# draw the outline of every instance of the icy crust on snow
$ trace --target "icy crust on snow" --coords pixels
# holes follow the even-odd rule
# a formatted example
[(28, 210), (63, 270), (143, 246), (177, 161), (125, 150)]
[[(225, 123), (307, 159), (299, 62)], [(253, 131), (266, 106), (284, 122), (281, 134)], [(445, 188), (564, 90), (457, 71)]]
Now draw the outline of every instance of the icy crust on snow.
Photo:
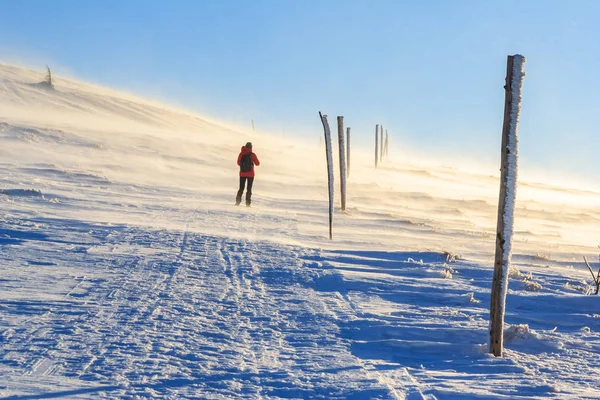
[(511, 263), (514, 227), (514, 212), (516, 208), (516, 197), (518, 178), (518, 125), (520, 116), (522, 99), (522, 86), (525, 74), (524, 71), (525, 57), (521, 55), (515, 55), (513, 60), (512, 79), (511, 85), (512, 97), (509, 125), (509, 133), (507, 146), (508, 150), (508, 166), (505, 203), (505, 214), (503, 215), (504, 229), (503, 235), (504, 241), (502, 260), (502, 280), (500, 312), (502, 320), (505, 314), (506, 297), (508, 289), (508, 280)]

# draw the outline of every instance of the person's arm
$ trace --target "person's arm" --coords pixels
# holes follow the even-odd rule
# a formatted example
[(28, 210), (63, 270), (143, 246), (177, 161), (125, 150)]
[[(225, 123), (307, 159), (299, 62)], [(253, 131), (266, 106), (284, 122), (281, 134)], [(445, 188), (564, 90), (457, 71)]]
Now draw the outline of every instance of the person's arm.
[(257, 166), (261, 165), (260, 164), (260, 162), (257, 156), (255, 155), (257, 154), (252, 153), (252, 157), (253, 163)]
[(242, 154), (241, 152), (238, 156), (237, 163), (238, 166), (240, 166), (241, 159), (242, 155)]

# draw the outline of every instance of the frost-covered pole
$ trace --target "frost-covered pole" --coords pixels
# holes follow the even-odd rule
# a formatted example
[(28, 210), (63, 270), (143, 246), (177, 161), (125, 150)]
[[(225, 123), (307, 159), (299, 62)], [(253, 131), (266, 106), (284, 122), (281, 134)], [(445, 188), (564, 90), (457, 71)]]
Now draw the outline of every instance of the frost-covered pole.
[(385, 156), (387, 160), (388, 156), (388, 130), (386, 128), (385, 142), (385, 147), (384, 145), (385, 152)]
[(384, 140), (383, 135), (384, 131), (383, 126), (382, 124), (380, 127), (380, 145), (379, 160), (380, 164), (383, 159), (383, 148)]
[(377, 168), (378, 164), (378, 146), (379, 128), (379, 124), (376, 124), (375, 137), (375, 168)]
[(344, 211), (346, 210), (346, 181), (345, 144), (344, 127), (343, 116), (337, 116), (338, 130), (339, 154), (340, 176), (340, 181), (341, 203), (341, 210)]
[(522, 83), (525, 75), (524, 71), (525, 58), (521, 55), (508, 56), (505, 92), (505, 103), (501, 153), (501, 176), (497, 228), (495, 259), (490, 308), (489, 352), (497, 356), (502, 356), (503, 350), (503, 330), (506, 300), (508, 285), (508, 276), (511, 259), (511, 254), (517, 182), (518, 142), (518, 127), (522, 98)]
[(350, 169), (350, 138), (351, 128), (349, 127), (348, 126), (346, 136), (347, 134), (346, 147), (346, 176), (349, 177)]
[(319, 113), (324, 129), (324, 134), (326, 153), (328, 176), (329, 207), (329, 239), (332, 240), (332, 231), (333, 213), (334, 191), (334, 176), (333, 163), (332, 146), (330, 130), (329, 124), (327, 119), (327, 115), (323, 115), (320, 111)]

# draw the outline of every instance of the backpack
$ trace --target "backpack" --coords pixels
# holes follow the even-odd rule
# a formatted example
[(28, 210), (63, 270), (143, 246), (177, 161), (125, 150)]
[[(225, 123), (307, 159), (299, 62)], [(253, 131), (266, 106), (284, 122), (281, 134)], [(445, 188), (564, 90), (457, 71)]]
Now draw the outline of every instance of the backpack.
[(251, 157), (252, 153), (248, 153), (244, 155), (243, 155), (240, 161), (240, 171), (243, 172), (248, 172), (252, 170), (253, 166), (253, 165)]

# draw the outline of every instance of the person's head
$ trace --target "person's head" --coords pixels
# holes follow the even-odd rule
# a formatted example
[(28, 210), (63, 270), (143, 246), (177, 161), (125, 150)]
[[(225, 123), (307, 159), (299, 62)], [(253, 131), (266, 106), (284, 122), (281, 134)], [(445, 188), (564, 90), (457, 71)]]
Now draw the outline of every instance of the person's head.
[(245, 146), (246, 148), (251, 149), (252, 149), (252, 144), (251, 142), (247, 142)]

